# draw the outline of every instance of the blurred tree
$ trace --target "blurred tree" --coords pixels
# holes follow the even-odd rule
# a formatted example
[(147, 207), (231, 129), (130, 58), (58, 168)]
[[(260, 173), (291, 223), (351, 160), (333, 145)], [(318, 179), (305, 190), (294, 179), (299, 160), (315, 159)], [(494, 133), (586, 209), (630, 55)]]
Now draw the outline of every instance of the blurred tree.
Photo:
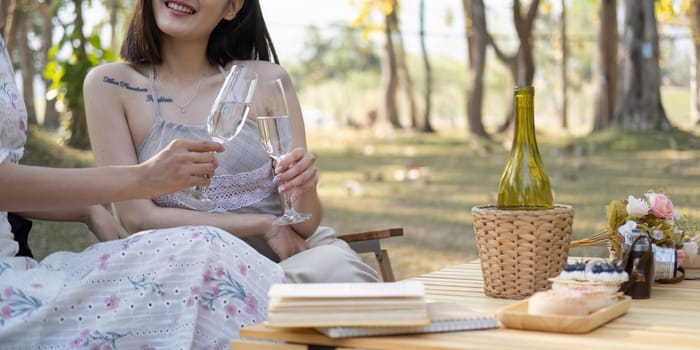
[(383, 60), (383, 66), (382, 70), (383, 74), (383, 80), (386, 87), (384, 99), (386, 117), (389, 123), (395, 128), (401, 128), (401, 124), (399, 119), (397, 102), (398, 80), (398, 71), (396, 53), (393, 34), (397, 24), (391, 15), (396, 13), (398, 4), (394, 0), (389, 0), (390, 3), (388, 7), (389, 11), (384, 13), (385, 27), (384, 25), (385, 41), (385, 56)]
[[(385, 37), (385, 54), (382, 60), (382, 78), (384, 89), (384, 112), (386, 120), (395, 128), (402, 128), (397, 101), (399, 89), (403, 91), (408, 103), (410, 118), (413, 127), (417, 122), (415, 100), (411, 78), (405, 63), (405, 56), (399, 28), (399, 16), (400, 0), (352, 0), (352, 4), (359, 8), (358, 15), (351, 25), (352, 28), (364, 27), (366, 37), (370, 32), (377, 31), (380, 27)], [(383, 25), (379, 26), (373, 23), (371, 16), (376, 10), (383, 15)]]
[(35, 1), (23, 0), (19, 0), (17, 4), (17, 9), (15, 12), (14, 19), (16, 30), (14, 39), (17, 44), (16, 50), (19, 55), (19, 65), (18, 67), (21, 72), (22, 84), (22, 92), (27, 111), (28, 123), (35, 125), (37, 124), (36, 110), (34, 100), (34, 83), (35, 69), (33, 57), (33, 53), (29, 45), (29, 39), (32, 28), (32, 8), (36, 6)]
[(14, 52), (14, 46), (17, 29), (18, 27), (16, 21), (17, 12), (20, 11), (20, 0), (0, 0), (0, 9), (2, 17), (2, 32), (6, 47), (10, 55), (12, 56)]
[[(39, 67), (43, 74), (44, 68), (48, 65), (49, 59), (49, 53), (52, 46), (54, 23), (53, 19), (57, 14), (60, 2), (55, 0), (44, 0), (39, 3), (38, 11), (40, 19), (40, 35), (41, 43), (39, 55)], [(59, 126), (59, 114), (56, 105), (57, 100), (55, 96), (51, 96), (47, 95), (45, 100), (43, 127), (54, 129)], [(51, 86), (51, 80), (42, 74), (45, 86)]]
[(618, 47), (617, 10), (617, 0), (599, 0), (599, 11), (598, 56), (596, 68), (597, 72), (595, 75), (595, 111), (593, 131), (598, 131), (603, 130), (609, 127), (614, 117), (617, 89), (618, 70), (617, 55)]
[(694, 51), (691, 70), (694, 74), (691, 78), (691, 100), (692, 104), (691, 111), (691, 118), (695, 126), (700, 126), (700, 85), (698, 81), (700, 74), (700, 52), (700, 0), (686, 0), (684, 4), (684, 9), (689, 19), (690, 27), (692, 35)]
[(485, 69), (486, 57), (486, 50), (488, 45), (492, 41), (488, 32), (484, 5), (483, 0), (462, 0), (464, 12), (465, 22), (465, 31), (467, 39), (468, 57), (469, 68), (468, 73), (467, 96), (467, 125), (470, 135), (480, 138), (490, 138), (485, 129), (482, 118), (482, 110), (484, 95), (484, 86), (483, 82)]
[[(83, 8), (84, 0), (75, 0), (70, 2), (62, 0), (62, 8), (65, 12), (63, 16), (55, 17), (62, 28), (63, 35), (57, 44), (52, 47), (49, 56), (51, 60), (45, 69), (45, 75), (52, 80), (52, 84), (49, 88), (49, 93), (55, 93), (58, 99), (63, 102), (70, 114), (69, 122), (66, 128), (68, 135), (67, 144), (73, 147), (87, 149), (90, 145), (87, 131), (82, 90), (82, 84), (89, 69), (97, 65), (104, 60), (111, 61), (115, 58), (111, 50), (102, 48), (99, 32), (94, 32), (87, 37), (83, 32), (84, 27)], [(66, 58), (62, 57), (63, 51), (68, 52)], [(90, 5), (90, 0), (86, 0), (86, 4)], [(69, 19), (71, 11), (74, 16)]]
[(567, 24), (567, 9), (566, 0), (561, 0), (560, 4), (561, 8), (559, 25), (560, 37), (560, 67), (561, 89), (561, 97), (559, 109), (560, 115), (561, 126), (564, 130), (568, 129), (568, 101), (567, 97), (568, 83), (568, 76), (567, 72), (568, 62), (568, 38), (566, 30)]
[(426, 45), (425, 30), (425, 0), (420, 0), (419, 7), (419, 25), (420, 27), (419, 31), (422, 57), (425, 71), (425, 77), (424, 110), (421, 131), (426, 132), (434, 132), (431, 123), (431, 113), (432, 81), (432, 71), (429, 57)]
[(406, 53), (404, 48), (403, 39), (399, 27), (398, 8), (392, 15), (392, 21), (396, 31), (395, 35), (396, 41), (395, 45), (399, 80), (399, 87), (405, 96), (408, 107), (409, 119), (411, 128), (417, 129), (418, 125), (417, 118), (417, 110), (414, 92), (414, 85), (406, 63)]
[(309, 83), (315, 83), (329, 79), (345, 79), (351, 71), (367, 71), (380, 72), (380, 59), (370, 41), (362, 40), (359, 31), (349, 27), (343, 22), (330, 23), (328, 28), (322, 30), (315, 25), (307, 26), (304, 38), (304, 50), (300, 59), (301, 65), (300, 70), (293, 70), (289, 73), (294, 75), (297, 86), (302, 88)]
[[(513, 16), (513, 20), (518, 40), (518, 48), (515, 54), (509, 56), (503, 52), (494, 40), (489, 41), (493, 47), (498, 58), (510, 69), (513, 80), (516, 86), (523, 86), (532, 85), (535, 71), (535, 67), (533, 55), (533, 42), (532, 38), (533, 24), (538, 14), (539, 0), (531, 0), (529, 6), (525, 8), (521, 5), (521, 0), (514, 0), (512, 10)], [(511, 124), (514, 118), (513, 104), (511, 103), (511, 107), (504, 122), (498, 129), (499, 132), (505, 131)]]
[(620, 96), (613, 123), (616, 126), (626, 130), (666, 130), (672, 127), (667, 117), (661, 101), (660, 92), (659, 41), (655, 11), (654, 0), (625, 0), (625, 15), (624, 30), (622, 38), (622, 54), (620, 66)]

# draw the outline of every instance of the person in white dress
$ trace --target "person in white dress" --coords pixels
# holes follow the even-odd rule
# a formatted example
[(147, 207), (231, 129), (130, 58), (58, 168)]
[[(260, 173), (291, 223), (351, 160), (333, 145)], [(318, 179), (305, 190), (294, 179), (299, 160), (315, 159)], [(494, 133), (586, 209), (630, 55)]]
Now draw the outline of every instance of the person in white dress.
[(121, 239), (113, 239), (93, 245), (81, 252), (54, 252), (39, 262), (27, 257), (16, 257), (18, 248), (7, 220), (7, 212), (69, 210), (111, 201), (154, 197), (193, 185), (208, 185), (218, 163), (211, 153), (222, 151), (222, 146), (212, 142), (177, 140), (152, 158), (138, 165), (75, 169), (60, 169), (17, 164), (23, 154), (27, 123), (26, 109), (14, 81), (14, 74), (4, 41), (0, 35), (0, 349), (229, 349), (231, 339), (237, 338), (239, 329), (263, 321), (266, 317), (267, 293), (271, 284), (284, 282), (284, 274), (279, 265), (261, 255), (244, 242), (217, 228), (206, 226), (188, 226), (146, 231)]
[[(171, 193), (151, 200), (135, 200), (115, 203), (119, 217), (130, 232), (148, 229), (190, 224), (206, 224), (215, 226), (243, 239), (261, 253), (280, 264), (290, 282), (373, 282), (378, 280), (378, 274), (329, 227), (321, 226), (322, 206), (316, 188), (318, 180), (315, 156), (307, 150), (302, 112), (291, 78), (280, 65), (265, 24), (258, 0), (222, 0), (175, 2), (156, 0), (138, 0), (135, 5), (135, 10), (121, 50), (122, 62), (104, 64), (91, 70), (84, 84), (87, 122), (95, 158), (99, 165), (134, 165), (149, 158), (176, 138), (209, 139), (205, 124), (208, 112), (223, 81), (225, 71), (235, 64), (246, 66), (256, 72), (260, 81), (281, 78), (287, 98), (293, 149), (273, 170), (270, 158), (260, 143), (254, 112), (234, 140), (226, 143), (226, 151), (217, 155), (220, 165), (205, 193), (219, 205), (214, 212), (191, 210)], [(283, 212), (279, 193), (290, 192), (295, 210), (313, 214), (309, 220), (285, 226), (272, 225), (272, 220)], [(255, 99), (263, 103), (268, 96), (256, 93)]]

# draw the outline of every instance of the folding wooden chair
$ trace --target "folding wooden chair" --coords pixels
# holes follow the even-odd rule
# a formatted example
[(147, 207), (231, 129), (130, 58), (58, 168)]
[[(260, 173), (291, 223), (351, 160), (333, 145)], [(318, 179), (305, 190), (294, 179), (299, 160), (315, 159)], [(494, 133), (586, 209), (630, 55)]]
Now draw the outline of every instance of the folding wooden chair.
[(392, 228), (390, 229), (343, 234), (339, 234), (338, 237), (346, 241), (357, 253), (367, 253), (372, 252), (377, 260), (382, 278), (383, 282), (393, 282), (395, 279), (387, 250), (381, 248), (381, 240), (392, 237), (403, 236), (403, 228)]

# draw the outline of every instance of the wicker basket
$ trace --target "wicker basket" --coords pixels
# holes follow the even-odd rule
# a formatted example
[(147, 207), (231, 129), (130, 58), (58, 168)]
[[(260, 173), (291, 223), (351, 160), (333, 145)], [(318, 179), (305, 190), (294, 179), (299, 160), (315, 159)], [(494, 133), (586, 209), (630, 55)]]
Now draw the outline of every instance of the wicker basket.
[(520, 299), (528, 297), (537, 291), (548, 289), (552, 285), (548, 278), (558, 275), (565, 265), (567, 260), (574, 214), (573, 206), (557, 204), (552, 210), (500, 210), (491, 205), (473, 207), (472, 212), (474, 228), (484, 281), (484, 290), (486, 295), (497, 298)]

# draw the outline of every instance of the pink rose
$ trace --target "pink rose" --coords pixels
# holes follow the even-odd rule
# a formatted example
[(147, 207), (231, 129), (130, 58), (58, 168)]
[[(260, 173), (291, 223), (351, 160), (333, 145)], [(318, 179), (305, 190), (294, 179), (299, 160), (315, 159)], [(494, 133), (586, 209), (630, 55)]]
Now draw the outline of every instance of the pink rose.
[(651, 213), (658, 218), (671, 218), (673, 215), (673, 205), (671, 201), (668, 197), (663, 194), (657, 194), (650, 194), (649, 196), (651, 209)]

